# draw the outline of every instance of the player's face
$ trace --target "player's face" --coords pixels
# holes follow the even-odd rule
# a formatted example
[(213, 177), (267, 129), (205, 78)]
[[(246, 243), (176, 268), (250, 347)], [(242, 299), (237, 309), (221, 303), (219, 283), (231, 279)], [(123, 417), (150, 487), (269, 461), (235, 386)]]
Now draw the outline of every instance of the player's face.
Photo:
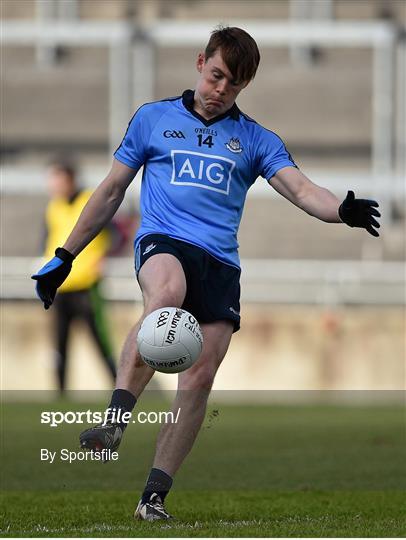
[(241, 90), (247, 86), (248, 81), (243, 82), (235, 81), (229, 70), (223, 60), (219, 49), (214, 55), (205, 61), (205, 57), (203, 53), (199, 53), (196, 65), (200, 76), (196, 84), (195, 97), (195, 110), (205, 118), (209, 119), (222, 114), (231, 108)]
[(75, 191), (75, 187), (74, 183), (70, 177), (66, 172), (59, 169), (55, 167), (50, 167), (47, 176), (49, 191), (52, 198), (62, 198), (67, 199), (71, 197)]

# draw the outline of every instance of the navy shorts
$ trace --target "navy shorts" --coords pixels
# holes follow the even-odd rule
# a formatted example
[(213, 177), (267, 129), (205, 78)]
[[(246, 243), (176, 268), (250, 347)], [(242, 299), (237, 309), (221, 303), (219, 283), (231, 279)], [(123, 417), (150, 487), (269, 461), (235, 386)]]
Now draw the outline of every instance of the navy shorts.
[(181, 264), (186, 278), (187, 290), (185, 299), (182, 308), (192, 313), (200, 323), (208, 323), (224, 319), (232, 321), (234, 326), (234, 332), (238, 331), (240, 327), (240, 269), (222, 262), (213, 257), (203, 249), (189, 243), (174, 239), (164, 234), (150, 234), (141, 239), (137, 247), (135, 257), (135, 268), (137, 276), (143, 264), (151, 257), (160, 253), (169, 253), (176, 257)]

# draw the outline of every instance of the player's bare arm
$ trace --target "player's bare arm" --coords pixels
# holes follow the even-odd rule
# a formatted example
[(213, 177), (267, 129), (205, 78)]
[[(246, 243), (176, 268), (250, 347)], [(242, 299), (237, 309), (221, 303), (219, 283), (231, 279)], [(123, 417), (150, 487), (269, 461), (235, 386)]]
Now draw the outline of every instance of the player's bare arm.
[(299, 170), (294, 167), (283, 167), (269, 181), (270, 185), (285, 198), (309, 214), (325, 222), (334, 223), (345, 223), (351, 227), (359, 227), (364, 228), (373, 236), (380, 236), (376, 229), (381, 226), (376, 218), (380, 218), (380, 212), (376, 209), (379, 205), (376, 201), (365, 199), (356, 199), (353, 192), (349, 191), (345, 200), (341, 201), (329, 190), (315, 184)]
[(137, 171), (114, 159), (111, 171), (95, 191), (84, 208), (77, 222), (63, 247), (56, 248), (55, 257), (31, 277), (37, 281), (36, 290), (38, 296), (44, 304), (44, 308), (48, 309), (52, 304), (58, 288), (65, 280), (71, 271), (73, 260), (96, 236), (112, 218), (122, 202), (127, 188), (133, 179)]
[(332, 193), (327, 189), (314, 184), (306, 175), (296, 168), (292, 167), (284, 167), (277, 172), (273, 178), (269, 180), (271, 186), (284, 197), (310, 215), (326, 222), (335, 223), (341, 222), (338, 212), (341, 201)]
[(137, 171), (114, 159), (111, 169), (107, 176), (94, 192), (82, 212), (76, 224), (63, 247), (67, 251), (76, 256), (90, 243), (112, 218), (122, 203), (126, 190), (133, 179)]

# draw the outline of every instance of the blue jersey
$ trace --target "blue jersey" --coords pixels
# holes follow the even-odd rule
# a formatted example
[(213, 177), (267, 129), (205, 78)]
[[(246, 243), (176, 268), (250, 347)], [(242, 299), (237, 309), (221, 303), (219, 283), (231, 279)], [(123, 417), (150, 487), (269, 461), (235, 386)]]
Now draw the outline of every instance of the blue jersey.
[(146, 234), (159, 233), (199, 246), (224, 263), (239, 267), (237, 235), (247, 192), (258, 176), (270, 179), (281, 168), (295, 165), (282, 140), (274, 133), (266, 129), (240, 111), (236, 104), (227, 112), (210, 120), (206, 120), (193, 109), (194, 91), (188, 90), (181, 96), (143, 105), (132, 118), (122, 142), (114, 155), (116, 159), (134, 169), (144, 166), (140, 199), (141, 222), (135, 241), (135, 246)]

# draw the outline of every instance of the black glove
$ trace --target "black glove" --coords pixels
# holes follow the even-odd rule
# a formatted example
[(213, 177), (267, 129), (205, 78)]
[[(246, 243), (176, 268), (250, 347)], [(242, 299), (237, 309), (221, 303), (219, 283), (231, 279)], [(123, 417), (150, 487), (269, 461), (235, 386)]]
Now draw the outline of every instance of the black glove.
[(382, 215), (374, 208), (379, 206), (377, 201), (365, 199), (356, 199), (353, 191), (348, 191), (346, 198), (339, 207), (339, 215), (342, 221), (351, 227), (356, 227), (365, 228), (373, 237), (379, 237), (379, 233), (374, 228), (378, 228), (381, 226), (373, 216), (379, 217)]
[(52, 259), (35, 274), (30, 277), (37, 281), (36, 288), (36, 292), (39, 298), (44, 304), (44, 308), (47, 310), (53, 302), (58, 287), (65, 281), (71, 270), (73, 261), (75, 257), (68, 251), (63, 248), (57, 248), (55, 252), (55, 257)]

